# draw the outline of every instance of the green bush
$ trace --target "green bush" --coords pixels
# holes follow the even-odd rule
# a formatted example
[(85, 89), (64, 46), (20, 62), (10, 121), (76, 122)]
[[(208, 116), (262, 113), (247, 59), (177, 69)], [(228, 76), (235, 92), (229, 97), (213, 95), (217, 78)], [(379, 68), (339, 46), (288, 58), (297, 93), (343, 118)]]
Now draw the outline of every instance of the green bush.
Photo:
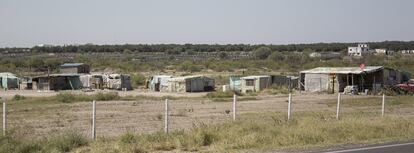
[(136, 136), (133, 134), (128, 132), (128, 133), (125, 134), (120, 137), (120, 143), (125, 144), (132, 144), (137, 142)]
[(48, 138), (37, 139), (31, 140), (21, 138), (17, 139), (11, 136), (0, 136), (0, 152), (3, 153), (39, 153), (62, 152), (69, 152), (79, 147), (87, 145), (88, 143), (87, 139), (82, 135), (77, 132), (73, 131), (72, 132), (68, 132), (61, 135)]
[(118, 92), (100, 93), (102, 92), (99, 93), (95, 95), (95, 99), (101, 101), (107, 101), (119, 99), (121, 97), (118, 94)]
[(56, 101), (64, 103), (68, 103), (86, 101), (90, 101), (94, 100), (103, 101), (107, 101), (120, 99), (120, 97), (117, 92), (112, 92), (104, 93), (100, 92), (94, 95), (78, 94), (76, 94), (65, 92), (57, 94), (55, 97), (54, 97)]
[(70, 93), (60, 93), (55, 96), (55, 97), (58, 102), (66, 103), (70, 103), (75, 102), (77, 98), (76, 97), (74, 94)]
[(210, 99), (219, 98), (231, 98), (235, 95), (233, 94), (239, 95), (241, 94), (238, 94), (232, 91), (222, 92), (223, 91), (218, 91), (216, 92), (211, 92), (206, 95), (206, 97)]
[(144, 75), (140, 74), (131, 74), (131, 83), (133, 87), (137, 87), (141, 85), (144, 85), (146, 80), (146, 77)]
[(15, 95), (14, 95), (13, 99), (14, 101), (18, 101), (26, 99), (27, 98), (21, 95), (17, 94)]
[(76, 148), (87, 145), (88, 143), (87, 139), (81, 134), (77, 132), (73, 131), (66, 133), (57, 137), (52, 138), (48, 140), (48, 144), (47, 146), (49, 150), (55, 150), (61, 152), (68, 152), (75, 148)]
[(202, 67), (190, 61), (185, 61), (181, 63), (178, 67), (179, 70), (189, 72), (198, 72), (202, 70)]
[(43, 148), (42, 147), (40, 143), (35, 141), (27, 141), (29, 142), (25, 142), (20, 145), (17, 146), (16, 151), (16, 152), (21, 153), (41, 153)]

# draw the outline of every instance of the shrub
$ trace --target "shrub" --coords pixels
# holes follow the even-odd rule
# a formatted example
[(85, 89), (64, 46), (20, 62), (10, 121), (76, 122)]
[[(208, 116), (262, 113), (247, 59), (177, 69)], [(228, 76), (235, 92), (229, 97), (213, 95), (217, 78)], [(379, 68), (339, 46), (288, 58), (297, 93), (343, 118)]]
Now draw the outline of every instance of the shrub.
[(21, 95), (17, 94), (13, 97), (13, 100), (18, 101), (26, 99), (27, 98)]
[(179, 70), (189, 72), (198, 72), (202, 70), (202, 67), (193, 63), (194, 62), (189, 61), (185, 61), (179, 65)]
[(129, 133), (126, 133), (120, 137), (120, 143), (125, 144), (132, 144), (137, 142), (137, 140), (134, 134), (127, 132)]
[(90, 101), (94, 100), (103, 101), (108, 101), (113, 100), (120, 99), (120, 97), (117, 92), (115, 92), (101, 93), (101, 92), (94, 95), (77, 94), (67, 93), (60, 93), (54, 97), (56, 101), (64, 103), (68, 103), (84, 101)]
[(73, 131), (54, 137), (38, 139), (30, 140), (8, 136), (0, 136), (0, 152), (9, 153), (33, 153), (54, 152), (68, 152), (76, 148), (87, 145), (89, 143), (84, 136), (78, 133)]
[(144, 85), (146, 80), (146, 77), (140, 74), (132, 74), (131, 77), (131, 83), (133, 87), (137, 87), (141, 85)]
[(42, 148), (43, 149), (40, 143), (38, 142), (32, 141), (28, 141), (30, 142), (22, 143), (21, 145), (17, 146), (16, 151), (16, 152), (21, 153), (31, 153), (40, 152), (38, 153), (42, 152)]
[(66, 103), (70, 103), (76, 101), (76, 96), (74, 94), (68, 93), (59, 93), (59, 94), (55, 96), (56, 100), (59, 102)]
[[(224, 92), (219, 91), (217, 92), (211, 92), (206, 95), (206, 97), (210, 99), (219, 98), (232, 98), (234, 94), (238, 94), (232, 91)], [(240, 95), (239, 93), (238, 95)]]
[(254, 51), (254, 56), (258, 59), (266, 59), (272, 52), (270, 48), (268, 47), (261, 47), (255, 50)]
[(87, 145), (88, 143), (87, 139), (81, 134), (77, 132), (71, 131), (57, 137), (52, 138), (48, 140), (48, 148), (51, 150), (56, 150), (62, 152), (68, 152), (75, 148)]
[(101, 92), (95, 95), (96, 100), (103, 101), (115, 100), (120, 98), (120, 97), (117, 92), (101, 93)]

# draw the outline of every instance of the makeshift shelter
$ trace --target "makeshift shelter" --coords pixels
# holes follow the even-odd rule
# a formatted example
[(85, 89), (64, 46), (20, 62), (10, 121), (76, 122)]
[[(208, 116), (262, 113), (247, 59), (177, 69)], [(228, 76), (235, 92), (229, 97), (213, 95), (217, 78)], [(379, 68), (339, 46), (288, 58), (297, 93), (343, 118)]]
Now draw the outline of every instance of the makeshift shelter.
[(284, 86), (292, 88), (297, 88), (298, 86), (299, 81), (299, 77), (291, 76), (275, 75), (271, 75), (272, 85), (283, 86)]
[(85, 63), (66, 63), (60, 66), (60, 73), (90, 73), (90, 69), (89, 65), (83, 64)]
[(63, 90), (77, 90), (82, 88), (82, 83), (80, 79), (80, 75), (78, 74), (49, 74), (51, 75), (42, 76), (38, 76), (33, 78), (32, 80), (38, 83), (36, 83), (38, 91), (39, 90), (56, 90), (54, 91)]
[(271, 86), (272, 81), (270, 76), (266, 75), (262, 75), (264, 76), (252, 76), (242, 77), (241, 80), (241, 92), (244, 93), (253, 92), (257, 92), (262, 90)]
[(393, 85), (403, 82), (403, 76), (400, 71), (388, 68), (384, 68), (383, 66), (368, 66), (364, 68), (356, 67), (320, 67), (300, 72), (300, 89), (303, 90), (313, 92), (343, 92), (347, 86), (352, 86), (357, 88), (361, 92), (365, 91), (365, 89), (372, 90), (376, 91), (377, 90), (384, 86)]
[(215, 81), (214, 79), (203, 76), (184, 76), (186, 77), (182, 77), (172, 78), (168, 80), (168, 91), (173, 92), (198, 92), (209, 91), (213, 91), (215, 87)]
[(20, 89), (31, 90), (33, 89), (33, 82), (31, 77), (26, 77), (19, 79), (21, 80), (20, 83)]
[(5, 73), (0, 73), (0, 79), (1, 85), (0, 83), (1, 88), (6, 89), (19, 89), (19, 78), (15, 75), (11, 73), (7, 72), (3, 72)]
[(149, 89), (153, 91), (168, 91), (168, 82), (172, 77), (173, 76), (161, 75), (154, 75), (156, 76), (152, 76), (149, 81)]
[(110, 74), (103, 77), (104, 81), (105, 85), (106, 83), (107, 88), (111, 89), (120, 90), (131, 90), (133, 89), (131, 84), (130, 77), (129, 75), (121, 74)]
[(241, 82), (241, 77), (235, 76), (231, 76), (230, 79), (229, 86), (230, 90), (238, 92), (241, 92), (242, 83)]
[(87, 74), (83, 75), (80, 75), (80, 79), (82, 83), (82, 88), (91, 89), (104, 89), (104, 85), (103, 76), (99, 74)]

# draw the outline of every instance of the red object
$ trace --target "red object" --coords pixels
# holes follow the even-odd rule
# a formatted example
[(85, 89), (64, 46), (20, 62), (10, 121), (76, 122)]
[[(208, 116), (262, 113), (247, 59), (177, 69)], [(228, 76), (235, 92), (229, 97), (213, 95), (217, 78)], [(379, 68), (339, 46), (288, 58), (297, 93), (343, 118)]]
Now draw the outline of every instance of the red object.
[(361, 71), (364, 71), (365, 67), (365, 64), (360, 64), (360, 67)]
[(398, 84), (397, 86), (402, 89), (412, 92), (414, 92), (414, 84), (410, 83), (406, 83), (408, 84)]

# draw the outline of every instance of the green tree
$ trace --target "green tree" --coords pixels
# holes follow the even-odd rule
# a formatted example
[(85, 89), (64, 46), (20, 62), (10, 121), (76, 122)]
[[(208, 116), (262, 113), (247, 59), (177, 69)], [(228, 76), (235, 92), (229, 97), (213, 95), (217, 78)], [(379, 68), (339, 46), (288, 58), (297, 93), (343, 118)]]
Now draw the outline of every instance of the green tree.
[(255, 50), (254, 49), (254, 54), (255, 58), (260, 59), (265, 59), (272, 53), (270, 48), (268, 47), (261, 47), (259, 48)]
[(285, 60), (286, 56), (285, 58), (285, 54), (284, 56), (283, 53), (277, 51), (275, 52), (274, 52), (267, 58), (274, 61), (281, 61)]
[(219, 54), (219, 58), (222, 59), (226, 59), (228, 56), (226, 52), (220, 52)]

